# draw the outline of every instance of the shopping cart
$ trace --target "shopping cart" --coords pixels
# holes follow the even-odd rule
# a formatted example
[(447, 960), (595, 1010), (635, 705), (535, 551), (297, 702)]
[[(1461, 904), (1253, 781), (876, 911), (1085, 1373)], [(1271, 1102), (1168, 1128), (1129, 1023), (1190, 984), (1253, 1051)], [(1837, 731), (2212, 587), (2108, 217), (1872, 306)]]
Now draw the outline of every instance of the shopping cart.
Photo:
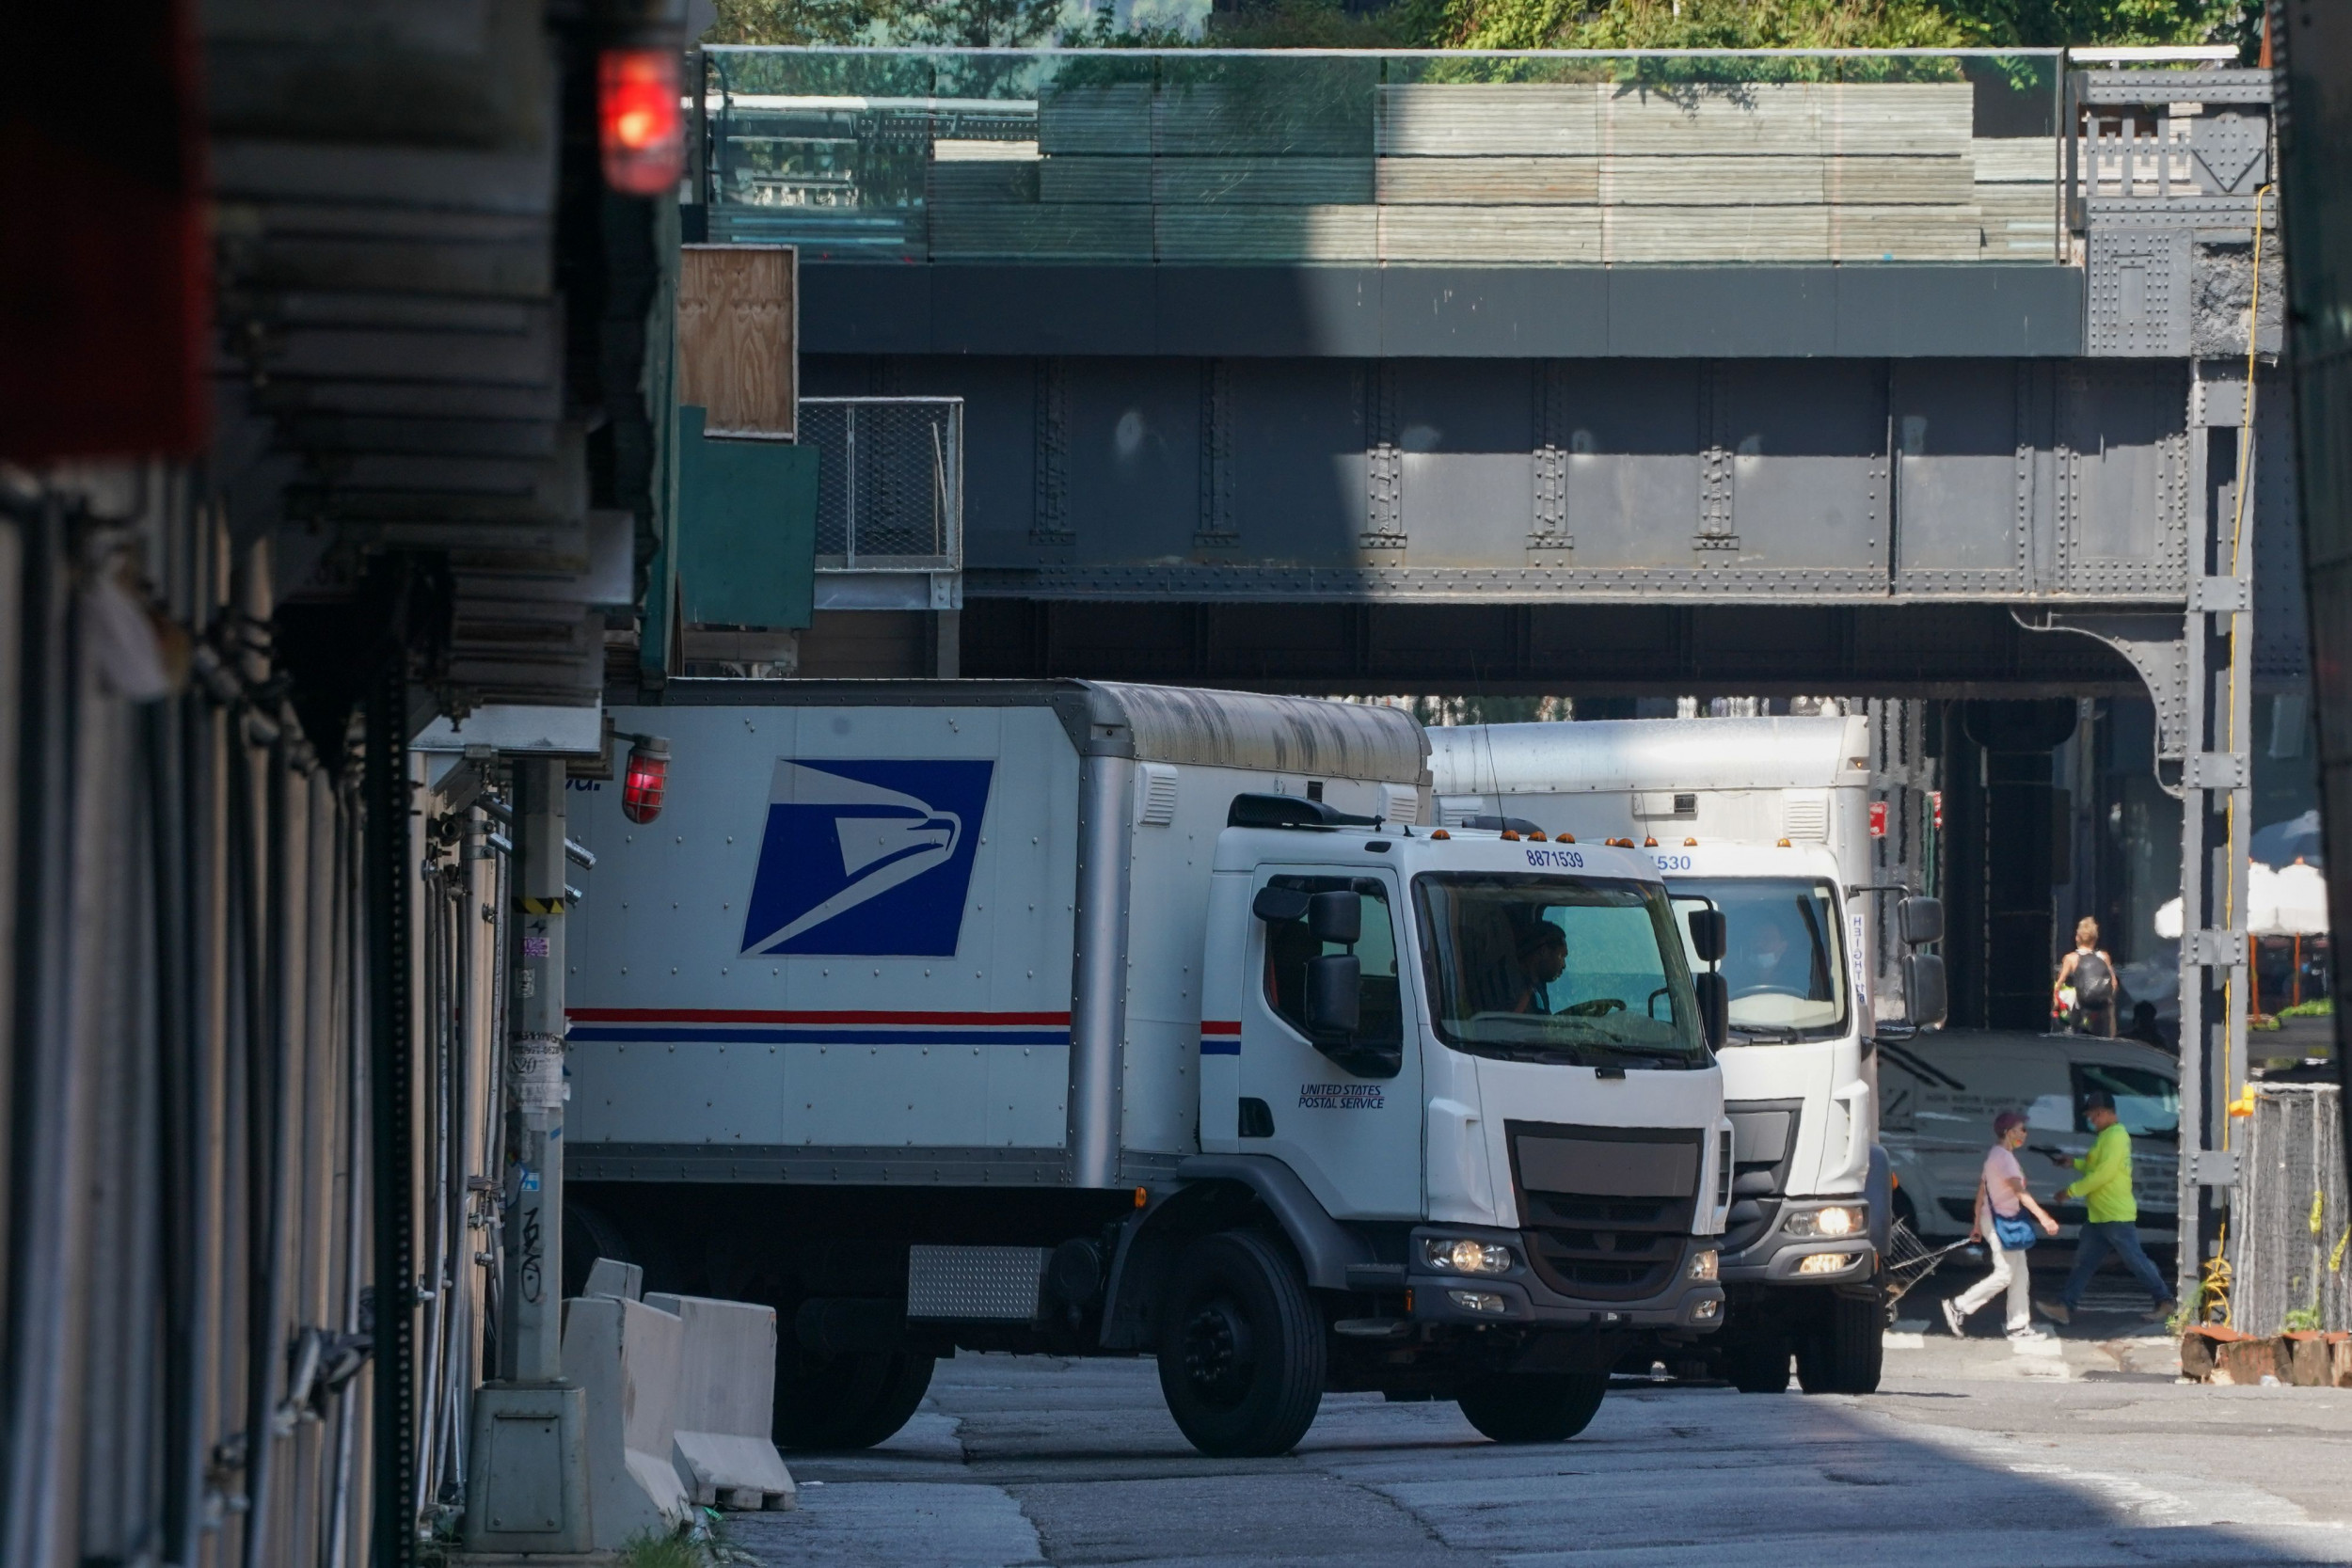
[(1904, 1294), (1935, 1272), (1947, 1256), (1973, 1244), (1966, 1238), (1939, 1248), (1930, 1248), (1901, 1218), (1894, 1219), (1884, 1263), (1886, 1306), (1891, 1322), (1895, 1306)]

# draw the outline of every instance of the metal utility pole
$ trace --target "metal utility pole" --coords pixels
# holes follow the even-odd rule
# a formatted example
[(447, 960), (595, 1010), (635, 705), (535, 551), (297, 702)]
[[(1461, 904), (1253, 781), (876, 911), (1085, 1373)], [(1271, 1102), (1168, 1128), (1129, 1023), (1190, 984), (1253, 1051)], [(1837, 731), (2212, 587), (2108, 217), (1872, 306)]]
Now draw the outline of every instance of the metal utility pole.
[(515, 1156), (506, 1173), (505, 1270), (499, 1329), (500, 1378), (476, 1391), (465, 1536), (469, 1551), (544, 1555), (586, 1554), (593, 1546), (585, 1457), (586, 1393), (564, 1379), (562, 1365), (562, 1143), (564, 1099), (564, 761), (532, 757), (516, 760), (515, 862), (508, 1087), (516, 1132)]

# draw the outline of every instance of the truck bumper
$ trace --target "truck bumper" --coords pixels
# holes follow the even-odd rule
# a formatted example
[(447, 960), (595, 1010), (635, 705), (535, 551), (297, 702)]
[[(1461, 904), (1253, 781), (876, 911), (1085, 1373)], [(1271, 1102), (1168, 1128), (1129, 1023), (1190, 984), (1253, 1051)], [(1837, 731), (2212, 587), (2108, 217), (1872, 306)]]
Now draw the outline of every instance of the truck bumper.
[[(1667, 1283), (1651, 1294), (1627, 1299), (1569, 1293), (1554, 1288), (1530, 1266), (1527, 1240), (1517, 1230), (1452, 1225), (1415, 1227), (1409, 1241), (1406, 1284), (1411, 1295), (1411, 1317), (1418, 1322), (1462, 1325), (1501, 1324), (1522, 1327), (1713, 1330), (1724, 1321), (1725, 1291), (1719, 1280), (1691, 1278), (1692, 1265), (1712, 1247), (1709, 1237), (1686, 1238)], [(1501, 1275), (1472, 1275), (1430, 1270), (1422, 1264), (1423, 1239), (1474, 1239), (1502, 1243), (1513, 1251), (1513, 1268)]]

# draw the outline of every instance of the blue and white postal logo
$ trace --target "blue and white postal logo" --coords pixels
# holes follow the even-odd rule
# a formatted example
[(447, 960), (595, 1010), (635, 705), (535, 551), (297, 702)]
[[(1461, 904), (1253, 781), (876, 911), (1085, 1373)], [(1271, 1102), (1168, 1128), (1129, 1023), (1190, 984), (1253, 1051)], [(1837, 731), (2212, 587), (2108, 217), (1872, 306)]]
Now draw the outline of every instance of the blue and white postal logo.
[(741, 952), (747, 954), (947, 957), (956, 950), (994, 765), (990, 760), (827, 760), (777, 762), (761, 852), (747, 911)]

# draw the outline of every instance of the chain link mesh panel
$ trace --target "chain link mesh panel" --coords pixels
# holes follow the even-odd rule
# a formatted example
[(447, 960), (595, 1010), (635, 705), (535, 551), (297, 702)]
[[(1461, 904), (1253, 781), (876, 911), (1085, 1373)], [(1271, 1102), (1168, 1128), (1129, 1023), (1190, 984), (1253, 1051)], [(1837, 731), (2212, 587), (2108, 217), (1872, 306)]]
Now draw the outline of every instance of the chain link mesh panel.
[(961, 400), (955, 399), (803, 399), (801, 439), (820, 451), (816, 552), (819, 568), (894, 566), (952, 568), (961, 562)]
[(2352, 1328), (2352, 1205), (2347, 1204), (2344, 1142), (2335, 1085), (2257, 1085), (2252, 1116), (2246, 1124), (2241, 1176), (2231, 1212), (2232, 1326), (2265, 1337), (2291, 1326), (2337, 1330)]

